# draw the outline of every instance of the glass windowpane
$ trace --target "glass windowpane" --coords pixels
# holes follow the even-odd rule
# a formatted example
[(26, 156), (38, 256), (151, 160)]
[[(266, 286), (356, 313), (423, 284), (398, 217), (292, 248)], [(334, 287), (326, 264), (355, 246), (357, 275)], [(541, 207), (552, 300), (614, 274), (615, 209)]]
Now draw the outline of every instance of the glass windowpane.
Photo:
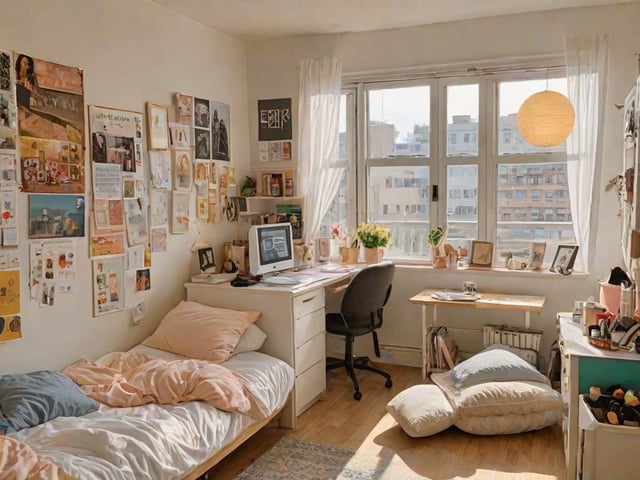
[(478, 84), (471, 84), (469, 85), (462, 85), (448, 86), (446, 90), (447, 94), (447, 156), (478, 156), (478, 151), (477, 134), (478, 130), (479, 92), (479, 88)]
[(391, 156), (429, 156), (430, 87), (426, 86), (410, 87), (373, 90), (368, 91), (367, 152), (367, 158), (383, 158)]

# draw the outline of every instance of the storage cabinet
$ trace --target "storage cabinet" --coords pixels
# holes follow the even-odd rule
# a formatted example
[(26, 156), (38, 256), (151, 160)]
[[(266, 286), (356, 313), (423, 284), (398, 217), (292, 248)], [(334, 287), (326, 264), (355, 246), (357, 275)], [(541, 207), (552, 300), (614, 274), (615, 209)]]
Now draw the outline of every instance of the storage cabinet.
[(281, 422), (283, 426), (295, 428), (296, 418), (322, 396), (326, 389), (325, 358), (325, 296), (324, 285), (315, 285), (294, 289), (255, 286), (248, 288), (236, 288), (226, 284), (214, 284), (186, 283), (187, 300), (218, 307), (241, 310), (253, 309), (261, 311), (261, 315), (256, 324), (259, 328), (262, 324), (271, 332), (279, 332), (269, 336), (261, 350), (283, 360), (294, 368), (296, 378), (291, 398), (287, 405)]
[(580, 447), (578, 459), (578, 471), (582, 471), (582, 480), (619, 479), (628, 479), (640, 477), (640, 467), (637, 463), (636, 457), (640, 443), (640, 427), (618, 426), (600, 423), (596, 420), (581, 394), (579, 404), (579, 443)]
[[(586, 477), (588, 469), (590, 475), (600, 467), (600, 462), (623, 463), (618, 447), (625, 442), (626, 429), (631, 427), (622, 427), (599, 424), (586, 428), (588, 417), (587, 412), (580, 412), (581, 394), (587, 394), (591, 385), (606, 387), (615, 384), (637, 386), (640, 375), (640, 355), (636, 353), (603, 350), (590, 345), (586, 337), (582, 333), (582, 325), (572, 322), (572, 313), (558, 313), (559, 343), (562, 356), (561, 392), (565, 405), (565, 412), (563, 416), (563, 427), (567, 480), (579, 478), (636, 478), (631, 469), (627, 475), (618, 476), (607, 473), (601, 476)], [(598, 446), (608, 437), (613, 438), (611, 455), (604, 455)], [(636, 436), (635, 450), (637, 450), (637, 440)]]

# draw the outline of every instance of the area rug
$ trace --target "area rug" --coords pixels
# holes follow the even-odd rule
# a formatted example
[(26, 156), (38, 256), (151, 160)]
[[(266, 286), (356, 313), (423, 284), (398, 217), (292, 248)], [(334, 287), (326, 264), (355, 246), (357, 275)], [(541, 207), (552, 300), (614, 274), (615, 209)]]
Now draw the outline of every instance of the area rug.
[(394, 480), (417, 480), (425, 477), (404, 472), (375, 456), (369, 456), (358, 453), (353, 450), (305, 441), (289, 436), (285, 436), (240, 474), (235, 480), (379, 480), (383, 479)]

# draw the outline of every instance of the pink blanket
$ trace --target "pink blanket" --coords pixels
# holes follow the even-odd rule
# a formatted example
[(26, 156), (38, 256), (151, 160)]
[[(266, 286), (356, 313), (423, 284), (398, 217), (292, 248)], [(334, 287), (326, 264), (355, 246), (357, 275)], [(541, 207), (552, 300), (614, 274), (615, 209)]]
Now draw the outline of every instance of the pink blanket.
[(266, 408), (248, 391), (244, 378), (221, 365), (199, 360), (182, 360), (168, 361), (152, 358), (140, 353), (124, 352), (113, 352), (102, 366), (85, 360), (80, 361), (65, 368), (63, 372), (71, 378), (91, 397), (102, 403), (115, 407), (131, 407), (149, 403), (170, 404), (198, 400), (209, 402), (222, 411), (248, 414), (255, 418), (264, 418), (267, 413)]
[(9, 436), (0, 435), (0, 480), (75, 480), (75, 478), (66, 473), (59, 467), (47, 460), (38, 456), (30, 447)]

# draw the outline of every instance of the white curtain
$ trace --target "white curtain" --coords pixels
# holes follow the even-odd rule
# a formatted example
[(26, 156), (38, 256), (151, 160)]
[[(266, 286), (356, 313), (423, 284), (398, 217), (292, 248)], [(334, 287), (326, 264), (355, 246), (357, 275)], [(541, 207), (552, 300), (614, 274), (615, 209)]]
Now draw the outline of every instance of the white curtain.
[(299, 156), (298, 192), (304, 199), (303, 203), (304, 241), (311, 246), (319, 231), (321, 222), (336, 194), (343, 169), (334, 166), (338, 159), (339, 109), (340, 105), (342, 64), (341, 60), (333, 58), (307, 59), (299, 61), (299, 106), (298, 110), (299, 122)]
[(567, 141), (567, 173), (571, 210), (576, 240), (579, 246), (577, 263), (586, 271), (590, 270), (590, 251), (593, 251), (595, 239), (591, 238), (590, 226), (597, 217), (597, 205), (599, 195), (594, 183), (596, 172), (596, 166), (602, 159), (602, 138), (607, 71), (608, 43), (606, 34), (583, 37), (566, 36), (565, 41), (565, 51), (568, 85), (568, 96), (575, 110), (576, 117), (573, 130)]

